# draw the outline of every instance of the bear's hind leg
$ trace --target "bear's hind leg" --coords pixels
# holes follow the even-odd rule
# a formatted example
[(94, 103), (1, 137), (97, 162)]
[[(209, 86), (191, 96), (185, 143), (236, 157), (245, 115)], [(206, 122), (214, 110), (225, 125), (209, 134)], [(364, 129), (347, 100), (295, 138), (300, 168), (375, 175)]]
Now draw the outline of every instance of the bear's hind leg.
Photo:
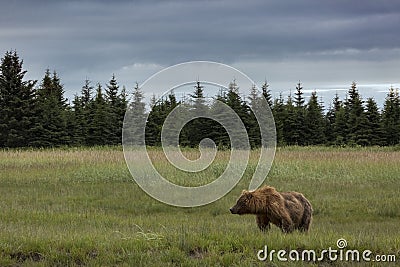
[(299, 225), (299, 230), (303, 232), (308, 232), (310, 226), (312, 221), (312, 214), (313, 210), (310, 203), (309, 204), (308, 200), (305, 200), (304, 212), (303, 215), (300, 226)]
[(265, 214), (260, 214), (256, 215), (256, 221), (258, 226), (261, 231), (268, 231), (270, 228), (270, 221), (267, 215)]
[(289, 233), (293, 231), (294, 230), (293, 227), (293, 222), (292, 224), (291, 220), (287, 219), (282, 219), (280, 227), (282, 231), (282, 232), (287, 233)]
[(303, 215), (303, 217), (301, 223), (299, 227), (299, 230), (303, 232), (308, 232), (311, 222), (312, 218), (310, 215)]

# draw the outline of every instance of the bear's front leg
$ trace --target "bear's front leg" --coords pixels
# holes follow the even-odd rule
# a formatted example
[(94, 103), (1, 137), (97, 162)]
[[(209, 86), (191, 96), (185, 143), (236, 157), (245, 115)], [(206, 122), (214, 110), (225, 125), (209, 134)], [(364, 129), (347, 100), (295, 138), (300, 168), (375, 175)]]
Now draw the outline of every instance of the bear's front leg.
[(256, 221), (258, 226), (261, 231), (268, 231), (270, 228), (270, 221), (267, 215), (265, 214), (260, 214), (256, 215)]

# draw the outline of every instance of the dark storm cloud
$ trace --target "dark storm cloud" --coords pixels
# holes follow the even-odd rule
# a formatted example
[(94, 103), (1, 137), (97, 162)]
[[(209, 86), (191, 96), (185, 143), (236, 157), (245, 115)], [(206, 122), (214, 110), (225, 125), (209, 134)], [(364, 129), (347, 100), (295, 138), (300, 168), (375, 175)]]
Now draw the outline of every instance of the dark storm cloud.
[(29, 45), (40, 54), (53, 53), (52, 57), (84, 63), (85, 58), (101, 62), (104, 57), (117, 63), (131, 57), (134, 61), (160, 62), (168, 64), (194, 58), (213, 58), (228, 61), (251, 57), (262, 59), (281, 56), (334, 51), (349, 49), (363, 50), (380, 49), (392, 49), (399, 46), (400, 37), (398, 27), (400, 23), (400, 3), (395, 1), (273, 1), (269, 3), (259, 2), (205, 1), (143, 1), (139, 2), (125, 1), (31, 1), (23, 2), (16, 1), (3, 4), (1, 20), (1, 35), (4, 43), (12, 47), (20, 45), (14, 42), (19, 40), (26, 49)]
[(324, 1), (226, 1), (9, 1), (2, 3), (0, 14), (0, 50), (17, 49), (25, 60), (38, 72), (43, 73), (45, 67), (54, 68), (62, 72), (65, 83), (72, 83), (73, 79), (83, 80), (85, 75), (97, 77), (117, 71), (127, 66), (140, 66), (140, 64), (153, 64), (164, 66), (190, 60), (206, 60), (219, 61), (230, 64), (244, 62), (292, 61), (300, 64), (304, 62), (331, 62), (339, 66), (342, 60), (381, 62), (400, 59), (400, 36), (398, 26), (400, 22), (400, 1), (350, 1), (346, 0)]

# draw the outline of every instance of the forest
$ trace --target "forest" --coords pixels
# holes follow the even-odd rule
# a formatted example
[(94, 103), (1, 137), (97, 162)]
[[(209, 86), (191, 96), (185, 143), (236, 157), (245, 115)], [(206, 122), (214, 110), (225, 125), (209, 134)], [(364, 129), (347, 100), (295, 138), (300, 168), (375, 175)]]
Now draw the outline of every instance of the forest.
[[(178, 99), (173, 92), (158, 102), (153, 95), (150, 105), (151, 109), (147, 110), (143, 95), (137, 83), (131, 92), (119, 84), (115, 75), (112, 75), (108, 83), (104, 85), (98, 83), (94, 85), (88, 78), (84, 81), (80, 92), (71, 100), (64, 98), (65, 89), (57, 72), (46, 69), (42, 80), (24, 80), (27, 71), (23, 69), (23, 62), (16, 51), (7, 51), (1, 60), (0, 73), (0, 148), (33, 147), (92, 146), (121, 144), (122, 131), (124, 116), (127, 109), (135, 110), (135, 114), (147, 116), (145, 138), (147, 146), (161, 146), (161, 129), (166, 117), (176, 107), (181, 104), (193, 107), (211, 109), (213, 104), (209, 105), (203, 101), (204, 93), (204, 86), (199, 82), (193, 87), (193, 93), (184, 99)], [(345, 99), (340, 99), (337, 94), (332, 102), (325, 104), (320, 101), (315, 91), (306, 102), (301, 81), (296, 84), (293, 95), (283, 96), (273, 99), (268, 83), (264, 82), (260, 87), (260, 92), (254, 84), (247, 97), (241, 94), (234, 80), (213, 98), (226, 104), (234, 110), (243, 122), (248, 133), (250, 144), (253, 148), (259, 147), (261, 143), (258, 123), (251, 109), (258, 98), (265, 98), (269, 105), (275, 120), (277, 144), (281, 146), (296, 145), (301, 146), (316, 145), (339, 146), (391, 146), (400, 144), (400, 99), (398, 89), (389, 88), (382, 110), (378, 108), (376, 101), (371, 97), (365, 99), (359, 94), (356, 81), (350, 85)], [(211, 119), (199, 118), (189, 122), (181, 131), (179, 141), (182, 146), (197, 147), (202, 139), (207, 137), (212, 139), (220, 149), (229, 148), (231, 142), (223, 126)]]

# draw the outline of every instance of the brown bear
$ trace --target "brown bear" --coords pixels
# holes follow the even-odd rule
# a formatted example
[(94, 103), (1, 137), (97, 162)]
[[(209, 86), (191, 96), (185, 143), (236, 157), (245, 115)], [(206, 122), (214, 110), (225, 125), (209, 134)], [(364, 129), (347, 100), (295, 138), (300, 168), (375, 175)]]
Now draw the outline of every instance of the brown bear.
[(265, 186), (250, 192), (244, 189), (236, 204), (236, 205), (229, 209), (232, 214), (255, 214), (258, 227), (263, 231), (268, 230), (271, 223), (281, 228), (282, 231), (288, 233), (296, 229), (304, 232), (308, 231), (312, 220), (312, 214), (313, 210), (309, 201), (305, 198), (303, 194), (296, 192), (279, 192), (273, 187)]

